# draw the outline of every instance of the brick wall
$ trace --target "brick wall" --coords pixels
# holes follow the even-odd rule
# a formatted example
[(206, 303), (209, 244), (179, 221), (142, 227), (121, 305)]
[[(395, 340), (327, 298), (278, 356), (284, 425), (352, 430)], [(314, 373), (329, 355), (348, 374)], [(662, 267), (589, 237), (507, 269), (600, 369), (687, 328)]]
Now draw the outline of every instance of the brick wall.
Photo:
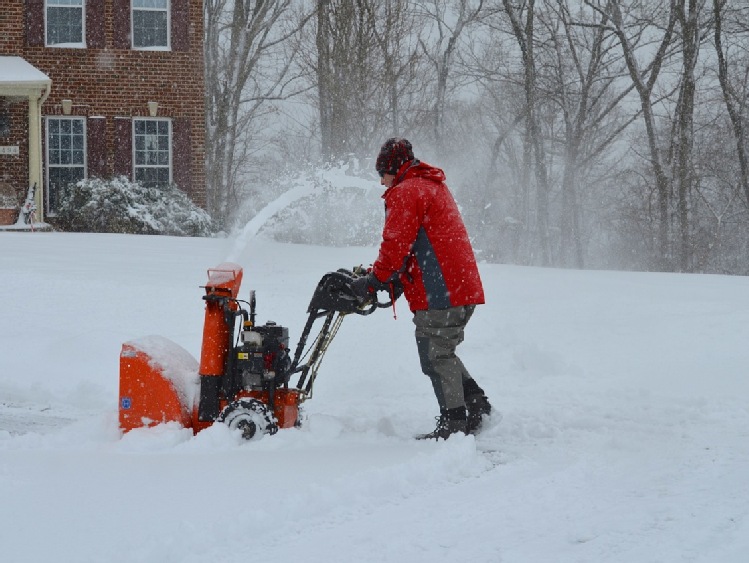
[[(202, 0), (172, 0), (172, 51), (141, 51), (123, 47), (129, 40), (129, 0), (97, 0), (87, 9), (86, 28), (87, 48), (53, 48), (40, 45), (34, 14), (43, 9), (44, 0), (4, 0), (0, 20), (0, 52), (4, 55), (19, 55), (52, 78), (52, 90), (42, 109), (43, 116), (62, 115), (62, 99), (70, 99), (73, 103), (71, 115), (86, 117), (89, 143), (89, 175), (108, 177), (122, 171), (122, 138), (118, 136), (128, 129), (132, 117), (149, 116), (147, 102), (158, 101), (158, 117), (173, 118), (173, 178), (198, 205), (206, 206), (204, 158), (205, 133)], [(25, 118), (14, 114), (14, 131), (17, 120), (22, 127)]]
[[(0, 104), (0, 111), (10, 122), (10, 132), (0, 139), (0, 146), (19, 146), (20, 155), (0, 155), (0, 182), (5, 182), (15, 187), (26, 186), (28, 179), (27, 163), (28, 159), (27, 127), (28, 125), (27, 106), (26, 102), (13, 99), (1, 99)], [(21, 55), (24, 40), (23, 15), (23, 2), (12, 1), (9, 6), (4, 1), (0, 13), (0, 55)]]
[(7, 135), (0, 137), (0, 146), (19, 146), (19, 155), (10, 155), (0, 154), (0, 182), (8, 183), (16, 189), (20, 197), (22, 191), (24, 196), (28, 180), (28, 104), (26, 100), (20, 101), (5, 99), (0, 101), (0, 110), (10, 121), (10, 130)]
[(3, 0), (0, 12), (0, 54), (7, 55), (20, 55), (24, 42), (24, 2), (21, 0)]

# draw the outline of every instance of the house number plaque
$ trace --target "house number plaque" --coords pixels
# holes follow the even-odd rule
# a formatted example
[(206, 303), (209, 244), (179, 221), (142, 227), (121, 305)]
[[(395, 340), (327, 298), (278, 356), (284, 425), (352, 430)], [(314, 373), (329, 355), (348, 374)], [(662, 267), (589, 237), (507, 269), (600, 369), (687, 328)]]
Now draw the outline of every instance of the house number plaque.
[(19, 155), (19, 146), (0, 146), (0, 155), (12, 155), (16, 156)]

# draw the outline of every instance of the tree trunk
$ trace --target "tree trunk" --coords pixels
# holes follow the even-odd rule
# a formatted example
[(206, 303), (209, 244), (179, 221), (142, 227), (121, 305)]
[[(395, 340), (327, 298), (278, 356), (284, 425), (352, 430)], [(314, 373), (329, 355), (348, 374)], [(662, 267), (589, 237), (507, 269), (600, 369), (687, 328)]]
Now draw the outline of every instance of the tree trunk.
[(715, 50), (718, 57), (718, 73), (723, 97), (732, 127), (740, 169), (740, 184), (745, 197), (747, 206), (749, 206), (749, 164), (747, 156), (747, 146), (741, 113), (737, 107), (737, 101), (731, 90), (728, 75), (728, 67), (722, 45), (722, 28), (724, 0), (713, 0)]
[(676, 10), (682, 31), (682, 52), (683, 62), (681, 90), (677, 107), (677, 168), (675, 176), (677, 187), (677, 213), (679, 228), (679, 269), (683, 272), (691, 271), (692, 253), (689, 213), (689, 202), (693, 180), (693, 130), (695, 91), (695, 69), (698, 57), (700, 42), (699, 31), (699, 11), (696, 0), (681, 0)]
[(670, 258), (671, 254), (669, 240), (669, 207), (671, 183), (665, 171), (658, 142), (653, 104), (651, 97), (653, 87), (660, 71), (666, 50), (670, 46), (675, 22), (676, 0), (671, 0), (668, 24), (658, 50), (654, 57), (649, 76), (645, 80), (645, 75), (641, 70), (625, 28), (619, 6), (616, 2), (609, 2), (612, 20), (615, 26), (615, 31), (619, 39), (630, 76), (638, 93), (645, 126), (650, 154), (650, 163), (654, 174), (657, 197), (658, 223), (657, 234), (658, 263), (657, 268), (663, 271), (673, 270)]
[(510, 4), (509, 0), (503, 0), (504, 7), (511, 21), (513, 32), (521, 50), (524, 70), (524, 90), (526, 105), (526, 129), (533, 156), (533, 168), (536, 181), (536, 223), (538, 235), (538, 248), (540, 255), (540, 265), (545, 266), (551, 265), (551, 254), (549, 234), (549, 189), (546, 165), (546, 156), (537, 117), (536, 84), (536, 72), (534, 56), (534, 18), (535, 0), (530, 0), (527, 5), (525, 26), (521, 24), (520, 16)]

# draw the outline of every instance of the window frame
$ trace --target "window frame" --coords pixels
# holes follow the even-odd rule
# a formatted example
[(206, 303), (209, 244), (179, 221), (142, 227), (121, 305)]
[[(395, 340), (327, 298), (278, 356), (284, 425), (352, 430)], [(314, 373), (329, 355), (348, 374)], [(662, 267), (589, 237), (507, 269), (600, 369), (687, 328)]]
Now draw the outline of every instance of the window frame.
[[(58, 0), (44, 0), (44, 41), (45, 47), (54, 48), (86, 48), (86, 0), (80, 0), (80, 6), (74, 5), (54, 4), (50, 6), (51, 2), (60, 1)], [(65, 43), (49, 43), (49, 11), (50, 7), (66, 9), (80, 9), (81, 13), (81, 42)]]
[[(88, 152), (87, 129), (87, 121), (85, 117), (77, 116), (65, 116), (55, 115), (45, 117), (45, 154), (44, 156), (46, 165), (45, 169), (46, 199), (46, 215), (53, 217), (57, 215), (57, 210), (51, 208), (51, 192), (50, 173), (53, 168), (57, 169), (66, 168), (81, 168), (83, 172), (82, 180), (88, 178)], [(82, 127), (81, 136), (83, 144), (82, 152), (83, 156), (83, 163), (67, 164), (51, 163), (50, 158), (51, 145), (50, 126), (52, 121), (68, 121), (72, 122), (77, 121), (81, 123)]]
[[(159, 169), (168, 168), (168, 185), (173, 184), (173, 168), (174, 162), (173, 155), (174, 131), (172, 119), (168, 118), (143, 116), (133, 118), (131, 127), (132, 143), (132, 175), (133, 181), (138, 181), (137, 174), (137, 169)], [(148, 122), (167, 123), (168, 153), (168, 165), (158, 165), (138, 164), (138, 159), (136, 125), (140, 122)]]
[[(133, 50), (150, 51), (171, 51), (171, 21), (172, 17), (171, 10), (171, 0), (166, 0), (166, 8), (136, 8), (134, 5), (134, 0), (130, 0), (130, 28), (131, 46)], [(135, 11), (166, 12), (166, 45), (150, 46), (138, 46), (135, 42)]]

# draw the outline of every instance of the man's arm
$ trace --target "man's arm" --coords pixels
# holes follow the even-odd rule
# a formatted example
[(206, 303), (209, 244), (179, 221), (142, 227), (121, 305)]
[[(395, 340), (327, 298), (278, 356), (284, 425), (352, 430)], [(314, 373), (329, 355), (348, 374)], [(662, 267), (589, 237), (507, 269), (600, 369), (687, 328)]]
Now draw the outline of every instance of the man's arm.
[(400, 272), (416, 238), (424, 216), (424, 202), (417, 185), (409, 183), (404, 183), (396, 188), (386, 201), (386, 217), (378, 257), (373, 266), (373, 272), (379, 281), (387, 281), (395, 274)]

